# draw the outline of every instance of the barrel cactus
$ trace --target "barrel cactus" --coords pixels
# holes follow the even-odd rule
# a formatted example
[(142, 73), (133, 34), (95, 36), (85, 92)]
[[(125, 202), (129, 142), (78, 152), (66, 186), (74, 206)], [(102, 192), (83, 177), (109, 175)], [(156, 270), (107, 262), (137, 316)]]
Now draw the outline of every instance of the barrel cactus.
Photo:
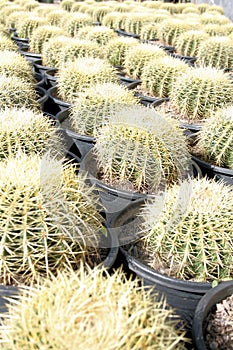
[(213, 24), (217, 24), (224, 25), (230, 23), (230, 19), (227, 17), (223, 15), (219, 14), (214, 14), (208, 13), (207, 11), (201, 15), (200, 18), (201, 24), (205, 25), (208, 24), (212, 23)]
[(0, 49), (1, 51), (5, 50), (14, 51), (18, 51), (17, 45), (9, 38), (7, 36), (0, 34)]
[(150, 95), (160, 97), (169, 97), (170, 93), (171, 93), (172, 85), (175, 79), (181, 74), (188, 71), (189, 67), (184, 61), (173, 58), (168, 56), (166, 57), (162, 57), (157, 59), (153, 59), (148, 62), (143, 69), (141, 77), (142, 82), (142, 86), (145, 90), (149, 92)]
[(1, 213), (0, 222), (0, 233), (1, 237), (0, 250), (0, 260), (1, 282), (5, 284), (13, 283), (27, 283), (37, 279), (41, 276), (47, 277), (68, 266), (72, 268), (77, 268), (82, 260), (95, 253), (97, 262), (97, 243), (102, 227), (102, 219), (96, 208), (98, 200), (93, 193), (93, 189), (85, 184), (85, 180), (76, 174), (76, 167), (70, 163), (64, 163), (64, 160), (46, 154), (42, 158), (37, 155), (27, 156), (19, 153), (17, 156), (0, 162), (1, 177), (0, 186), (0, 209)]
[(127, 184), (132, 191), (155, 193), (159, 187), (169, 185), (187, 174), (190, 158), (185, 141), (176, 121), (163, 117), (153, 109), (144, 107), (145, 106), (138, 106), (124, 107), (112, 113), (109, 117), (107, 123), (97, 130), (96, 137), (96, 143), (93, 150), (96, 155), (100, 170), (103, 175), (103, 178), (108, 180), (110, 184), (121, 187)]
[(109, 41), (115, 38), (117, 38), (117, 34), (113, 31), (113, 29), (103, 26), (88, 26), (79, 30), (79, 31), (76, 37), (80, 39), (83, 39), (93, 41), (102, 46), (106, 45)]
[(21, 290), (17, 305), (9, 305), (9, 311), (0, 329), (3, 340), (1, 346), (3, 350), (11, 348), (26, 350), (33, 344), (37, 348), (54, 350), (66, 348), (70, 350), (82, 349), (95, 350), (97, 343), (100, 348), (108, 350), (137, 350), (145, 348), (149, 350), (166, 348), (167, 349), (185, 349), (184, 344), (187, 339), (174, 317), (174, 311), (168, 307), (163, 297), (159, 300), (156, 295), (152, 296), (150, 290), (138, 286), (138, 280), (127, 279), (123, 273), (119, 270), (110, 275), (103, 269), (86, 269), (82, 267), (76, 272), (69, 271), (59, 273), (57, 277), (45, 280), (37, 288), (33, 287)]
[(148, 44), (140, 44), (128, 49), (125, 54), (124, 66), (127, 74), (132, 77), (137, 79), (141, 77), (142, 72), (143, 68), (147, 62), (148, 62), (153, 58), (155, 59), (161, 57), (165, 57), (166, 55), (165, 51), (161, 48), (157, 46)]
[(106, 44), (105, 49), (105, 53), (106, 57), (111, 64), (115, 66), (120, 65), (118, 66), (123, 66), (124, 64), (125, 55), (128, 49), (134, 47), (139, 44), (137, 40), (133, 38), (122, 37), (118, 37), (111, 40)]
[(29, 46), (31, 51), (37, 53), (41, 54), (42, 52), (43, 47), (44, 43), (48, 41), (51, 37), (60, 36), (64, 34), (64, 30), (61, 28), (56, 26), (48, 25), (44, 25), (46, 26), (41, 26), (34, 30), (34, 31), (30, 39)]
[(60, 63), (61, 52), (66, 46), (67, 45), (72, 42), (73, 38), (72, 38), (62, 35), (63, 36), (58, 36), (52, 37), (46, 42), (43, 44), (42, 51), (42, 61), (45, 66), (54, 67), (58, 67)]
[(117, 82), (117, 77), (116, 73), (114, 69), (108, 62), (103, 59), (88, 57), (82, 57), (70, 62), (61, 68), (58, 73), (58, 92), (61, 98), (67, 101), (72, 103), (78, 96), (80, 92), (81, 92), (92, 84), (108, 82)]
[(199, 48), (197, 52), (197, 64), (204, 66), (208, 66), (209, 65), (217, 68), (222, 69), (226, 68), (231, 69), (233, 68), (233, 40), (226, 36), (216, 36), (206, 39), (208, 40), (203, 41)]
[(70, 13), (68, 17), (66, 15), (64, 18), (62, 22), (61, 21), (61, 25), (68, 34), (72, 37), (76, 36), (81, 28), (85, 26), (89, 26), (92, 25), (92, 17), (87, 14), (75, 12), (76, 13)]
[(22, 107), (22, 108), (13, 107), (11, 108), (4, 108), (0, 109), (0, 160), (14, 156), (20, 151), (24, 152), (26, 154), (43, 154), (49, 150), (53, 150), (57, 153), (62, 152), (62, 142), (60, 139), (57, 129), (49, 119), (44, 116), (41, 112), (36, 112), (31, 109)]
[(179, 54), (186, 56), (196, 56), (200, 45), (207, 39), (209, 38), (209, 35), (203, 30), (191, 30), (186, 32), (185, 32), (179, 36), (176, 42), (176, 49)]
[[(233, 277), (232, 268), (232, 256), (233, 242), (232, 238), (233, 226), (233, 193), (232, 188), (214, 180), (204, 179), (194, 179), (190, 182), (182, 183), (183, 193), (185, 197), (189, 196), (185, 208), (176, 206), (177, 196), (181, 194), (180, 189), (180, 185), (176, 185), (166, 191), (166, 200), (161, 214), (159, 218), (156, 214), (157, 202), (151, 203), (146, 206), (142, 213), (144, 220), (144, 241), (150, 256), (150, 265), (156, 267), (158, 271), (158, 266), (169, 275), (182, 279), (199, 281), (203, 282), (216, 280), (218, 281), (231, 278)], [(174, 214), (174, 206), (177, 210)]]
[(197, 145), (199, 151), (202, 157), (206, 160), (219, 166), (226, 167), (233, 169), (233, 113), (233, 108), (232, 106), (222, 109), (217, 110), (213, 112), (209, 119), (205, 121), (199, 133), (198, 138), (199, 141)]
[(59, 8), (52, 11), (49, 11), (46, 16), (46, 18), (49, 24), (55, 26), (60, 26), (64, 18), (65, 17), (67, 16), (67, 12), (66, 11)]
[(103, 17), (102, 24), (103, 25), (116, 30), (122, 29), (126, 26), (124, 24), (128, 14), (115, 11), (116, 12), (111, 12), (107, 14)]
[(232, 81), (229, 75), (218, 69), (210, 67), (191, 68), (191, 66), (188, 71), (180, 75), (174, 82), (170, 96), (172, 104), (177, 109), (181, 119), (183, 117), (189, 121), (200, 120), (200, 121), (209, 117), (212, 110), (226, 106), (232, 103), (233, 94)]
[(151, 23), (143, 26), (140, 33), (140, 39), (143, 40), (153, 40), (158, 39), (158, 31), (160, 24), (161, 23)]
[(148, 23), (152, 22), (152, 15), (150, 15), (146, 12), (144, 13), (129, 13), (127, 18), (125, 22), (125, 26), (124, 28), (126, 32), (134, 34), (140, 35), (142, 27)]
[(109, 83), (99, 84), (99, 83), (95, 85), (88, 88), (82, 92), (79, 96), (74, 102), (69, 115), (73, 129), (79, 133), (88, 135), (93, 136), (96, 134), (96, 130), (104, 123), (106, 123), (110, 114), (117, 109), (130, 106), (135, 105), (139, 103), (139, 99), (134, 96), (133, 92), (129, 90), (123, 86), (115, 83)]
[(32, 15), (31, 16), (25, 17), (22, 18), (21, 21), (19, 21), (17, 29), (17, 33), (20, 38), (30, 38), (34, 30), (38, 27), (46, 24), (46, 20), (38, 16)]
[(74, 0), (63, 0), (63, 2), (61, 4), (61, 8), (66, 11), (71, 11), (71, 9), (73, 5), (75, 2)]

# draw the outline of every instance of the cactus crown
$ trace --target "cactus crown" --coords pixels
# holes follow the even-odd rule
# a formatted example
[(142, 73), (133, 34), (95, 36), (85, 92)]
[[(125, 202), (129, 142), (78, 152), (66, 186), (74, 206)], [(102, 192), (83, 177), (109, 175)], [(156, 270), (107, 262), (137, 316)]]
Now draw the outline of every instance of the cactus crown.
[(59, 26), (62, 22), (65, 16), (67, 16), (67, 12), (65, 10), (59, 9), (55, 9), (57, 10), (49, 11), (46, 16), (48, 23), (54, 26)]
[(10, 77), (11, 76), (15, 76), (22, 79), (22, 80), (26, 82), (35, 83), (35, 79), (34, 78), (31, 64), (23, 57), (17, 52), (13, 51), (5, 50), (4, 51), (0, 51), (0, 74), (3, 74)]
[(98, 22), (102, 23), (102, 20), (104, 16), (108, 13), (112, 11), (111, 7), (109, 5), (105, 4), (106, 5), (97, 6), (97, 7), (93, 9), (92, 16), (94, 22)]
[(63, 36), (56, 36), (48, 39), (48, 41), (43, 44), (42, 51), (42, 61), (45, 66), (54, 67), (58, 67), (60, 63), (60, 61), (61, 51), (64, 50), (65, 46), (69, 44), (73, 39), (69, 37)]
[(32, 108), (38, 110), (39, 106), (36, 100), (38, 97), (35, 90), (34, 86), (30, 83), (24, 81), (20, 78), (15, 76), (7, 76), (4, 74), (0, 74), (0, 108), (11, 107), (25, 107)]
[(32, 15), (31, 16), (25, 17), (22, 18), (21, 21), (18, 22), (18, 26), (17, 31), (19, 37), (24, 38), (31, 38), (33, 31), (38, 27), (44, 25), (46, 25), (46, 20), (38, 16)]
[(197, 54), (197, 64), (204, 66), (210, 66), (215, 67), (220, 69), (229, 68), (229, 69), (233, 68), (233, 41), (229, 37), (225, 36), (215, 36), (209, 38), (203, 42), (199, 47)]
[(226, 36), (226, 32), (227, 32), (225, 28), (226, 26), (227, 25), (213, 24), (208, 24), (204, 26), (203, 30), (211, 36)]
[[(182, 331), (173, 317), (174, 311), (167, 307), (164, 298), (152, 297), (150, 290), (138, 286), (138, 280), (128, 280), (119, 269), (110, 275), (103, 269), (89, 269), (81, 267), (77, 272), (70, 271), (61, 273), (55, 278), (45, 280), (42, 285), (36, 288), (31, 287), (21, 291), (17, 305), (10, 305), (8, 314), (1, 328), (3, 339), (2, 349), (4, 350), (8, 347), (26, 348), (33, 343), (38, 349), (45, 345), (51, 350), (67, 348), (71, 350), (80, 349), (94, 350), (97, 343), (100, 348), (108, 350), (113, 349), (136, 350), (146, 347), (147, 350), (167, 348), (180, 350), (184, 348), (185, 335)], [(133, 327), (128, 326), (133, 323)]]
[(19, 150), (24, 152), (26, 154), (30, 154), (34, 153), (38, 154), (42, 154), (53, 148), (56, 153), (62, 149), (60, 139), (56, 129), (48, 119), (44, 117), (42, 113), (32, 111), (34, 110), (23, 108), (5, 108), (0, 110), (0, 160), (11, 156), (15, 156)]
[(200, 44), (207, 39), (208, 39), (209, 35), (203, 30), (192, 30), (181, 34), (178, 38), (176, 42), (176, 48), (178, 52), (185, 56), (196, 56), (199, 48)]
[(189, 68), (187, 64), (181, 60), (167, 56), (168, 57), (162, 57), (157, 59), (153, 59), (148, 62), (143, 69), (141, 77), (142, 82), (142, 86), (152, 95), (160, 97), (169, 97), (170, 93), (171, 93), (172, 85), (174, 81), (182, 72), (186, 72)]
[[(201, 179), (194, 179), (190, 182), (182, 183), (182, 187), (175, 185), (166, 192), (166, 199), (161, 216), (156, 215), (157, 201), (146, 206), (142, 213), (144, 220), (144, 230), (145, 244), (151, 255), (151, 265), (159, 267), (159, 265), (170, 275), (185, 279), (190, 279), (198, 281), (211, 281), (215, 279), (220, 280), (226, 278), (232, 278), (232, 256), (231, 254), (233, 246), (232, 238), (233, 222), (233, 193), (231, 187), (215, 181), (216, 180)], [(182, 205), (177, 206), (177, 198), (182, 195), (188, 200), (184, 209)], [(174, 207), (176, 211), (174, 220)]]
[(80, 259), (87, 258), (89, 254), (94, 254), (98, 243), (98, 236), (102, 227), (100, 214), (96, 211), (97, 200), (91, 187), (86, 185), (83, 178), (77, 176), (74, 165), (64, 163), (63, 159), (59, 160), (48, 155), (42, 157), (20, 155), (0, 163), (1, 178), (0, 183), (0, 207), (1, 215), (0, 219), (1, 249), (0, 262), (1, 282), (7, 284), (13, 281), (17, 283), (23, 282), (27, 283), (32, 279), (36, 279), (40, 276), (48, 276), (52, 273), (55, 274), (67, 265), (74, 269), (79, 265)]
[(93, 41), (103, 46), (107, 44), (111, 39), (117, 38), (117, 34), (113, 31), (113, 29), (103, 26), (88, 26), (79, 30), (78, 35), (77, 33), (77, 38), (82, 39)]
[(108, 119), (107, 124), (98, 129), (96, 135), (97, 141), (94, 150), (96, 153), (100, 168), (104, 176), (111, 184), (115, 183), (121, 186), (127, 183), (131, 185), (132, 190), (136, 191), (154, 193), (162, 183), (169, 184), (178, 179), (187, 170), (189, 163), (189, 155), (185, 144), (185, 140), (175, 121), (165, 118), (158, 114), (155, 110), (137, 105), (139, 106), (124, 107), (112, 113)]
[(205, 121), (199, 134), (198, 138), (199, 140), (198, 145), (201, 153), (204, 158), (208, 161), (213, 161), (216, 165), (230, 167), (228, 168), (233, 169), (233, 110), (233, 106), (218, 110), (212, 113), (209, 119)]
[(125, 66), (126, 73), (134, 78), (140, 78), (142, 73), (143, 68), (147, 62), (148, 62), (153, 58), (155, 59), (161, 57), (165, 57), (166, 55), (165, 51), (157, 46), (148, 44), (140, 44), (128, 49), (125, 54), (124, 66)]
[(201, 120), (209, 117), (212, 110), (226, 106), (232, 103), (232, 98), (233, 92), (231, 79), (227, 73), (212, 67), (201, 67), (197, 68), (189, 68), (188, 72), (181, 74), (174, 82), (170, 96), (172, 104), (177, 108), (181, 116), (183, 116), (191, 121), (197, 119)]
[(29, 43), (30, 48), (32, 52), (41, 53), (42, 53), (43, 46), (45, 42), (49, 40), (49, 38), (57, 36), (60, 36), (64, 34), (64, 30), (62, 28), (55, 26), (49, 25), (45, 25), (47, 26), (41, 26), (34, 30)]
[(115, 71), (113, 67), (106, 61), (102, 59), (89, 57), (85, 58), (81, 57), (76, 59), (75, 61), (70, 62), (59, 70), (58, 81), (58, 91), (60, 96), (65, 100), (72, 102), (79, 94), (81, 92), (92, 84), (108, 82), (117, 82), (117, 76)]
[(137, 40), (133, 38), (122, 37), (118, 37), (118, 38), (111, 39), (106, 45), (105, 47), (105, 51), (106, 57), (111, 64), (115, 66), (118, 65), (122, 66), (124, 63), (125, 56), (126, 52), (130, 47), (134, 47), (139, 44)]
[(73, 37), (77, 35), (81, 27), (90, 26), (92, 25), (92, 18), (88, 14), (80, 13), (74, 12), (76, 13), (72, 13), (65, 17), (61, 24), (62, 26), (69, 35)]
[(123, 86), (115, 83), (106, 83), (102, 84), (97, 84), (88, 88), (81, 93), (80, 93), (79, 97), (75, 100), (70, 112), (70, 117), (72, 124), (73, 128), (78, 132), (82, 134), (86, 134), (92, 136), (96, 134), (96, 130), (104, 123), (107, 123), (107, 120), (110, 114), (118, 108), (137, 104), (139, 101), (133, 94), (132, 92)]

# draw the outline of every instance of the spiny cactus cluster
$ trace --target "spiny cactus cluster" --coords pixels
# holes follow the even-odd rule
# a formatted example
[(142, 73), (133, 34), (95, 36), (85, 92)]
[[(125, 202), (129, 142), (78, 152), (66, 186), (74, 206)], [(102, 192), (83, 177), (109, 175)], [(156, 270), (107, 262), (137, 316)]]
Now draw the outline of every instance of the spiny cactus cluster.
[(81, 92), (92, 84), (108, 82), (117, 82), (117, 76), (115, 71), (113, 67), (106, 61), (102, 59), (88, 57), (90, 58), (79, 58), (62, 67), (59, 71), (58, 80), (58, 91), (61, 98), (67, 101), (72, 103), (78, 96), (80, 92)]
[(202, 128), (199, 133), (198, 140), (198, 147), (203, 158), (208, 161), (214, 162), (216, 165), (226, 167), (233, 169), (233, 108), (231, 105), (230, 107), (222, 109), (217, 110), (213, 112), (209, 119), (206, 120)]
[[(46, 14), (46, 18), (50, 25), (57, 26), (61, 25), (62, 22), (65, 16), (66, 18), (66, 15), (68, 19), (67, 13), (66, 11), (59, 8), (60, 9), (57, 9), (50, 11)], [(46, 11), (47, 13), (47, 10)]]
[(143, 68), (147, 62), (149, 62), (152, 58), (156, 59), (160, 57), (165, 57), (166, 55), (165, 51), (161, 48), (160, 47), (148, 44), (140, 44), (128, 49), (126, 53), (125, 54), (124, 66), (127, 74), (132, 77), (136, 79), (136, 78), (140, 78), (142, 73)]
[(42, 53), (43, 46), (45, 42), (49, 40), (49, 38), (57, 36), (60, 36), (64, 34), (64, 30), (63, 29), (56, 26), (48, 25), (44, 25), (46, 26), (40, 26), (39, 28), (35, 29), (30, 39), (29, 45), (32, 52), (38, 53)]
[(1, 51), (4, 50), (17, 51), (18, 50), (17, 46), (11, 39), (4, 35), (0, 34), (0, 49)]
[(142, 27), (148, 23), (152, 21), (152, 16), (145, 12), (146, 13), (129, 13), (125, 21), (125, 25), (124, 28), (126, 32), (134, 34), (140, 35)]
[(220, 15), (213, 14), (206, 12), (201, 15), (200, 20), (201, 24), (205, 25), (208, 24), (212, 23), (213, 24), (217, 24), (224, 25), (230, 23), (230, 19), (223, 15), (219, 14)]
[(79, 96), (74, 102), (72, 107), (70, 111), (70, 117), (73, 129), (82, 134), (90, 135), (92, 136), (96, 134), (96, 130), (103, 124), (106, 123), (110, 114), (117, 109), (125, 107), (139, 103), (139, 99), (135, 97), (131, 91), (127, 89), (123, 86), (116, 83), (109, 83), (99, 84), (99, 83), (95, 85), (88, 88), (82, 92)]
[(86, 270), (82, 267), (77, 273), (70, 271), (61, 273), (55, 278), (43, 281), (42, 285), (37, 288), (22, 289), (17, 304), (10, 305), (7, 317), (1, 326), (0, 330), (3, 337), (2, 350), (11, 348), (18, 349), (26, 349), (31, 344), (38, 348), (46, 347), (52, 350), (63, 349), (75, 350), (80, 349), (87, 349), (92, 350), (96, 349), (96, 345), (107, 350), (140, 350), (144, 348), (150, 350), (162, 348), (184, 350), (186, 340), (184, 331), (181, 330), (173, 316), (174, 311), (168, 307), (164, 299), (159, 300), (156, 296), (152, 297), (150, 290), (138, 286), (138, 281), (127, 280), (123, 272), (115, 271), (111, 276), (103, 269)]
[(172, 85), (175, 79), (181, 74), (188, 71), (189, 67), (184, 61), (173, 58), (168, 56), (166, 57), (162, 57), (157, 59), (153, 59), (148, 62), (143, 69), (142, 76), (141, 74), (142, 85), (151, 95), (159, 97), (169, 97), (170, 93), (171, 93)]
[(51, 37), (48, 41), (43, 44), (42, 53), (42, 61), (45, 66), (54, 67), (58, 68), (60, 61), (61, 52), (65, 47), (71, 43), (73, 39), (69, 37), (65, 36), (61, 36)]
[(158, 34), (158, 38), (163, 42), (168, 45), (175, 45), (177, 40), (179, 36), (180, 35), (185, 32), (193, 29), (193, 24), (187, 21), (175, 18), (173, 19), (169, 18), (169, 19), (163, 21), (160, 26), (159, 29)]
[[(145, 239), (145, 243), (151, 257), (150, 264), (157, 267), (160, 265), (163, 271), (172, 276), (183, 279), (199, 281), (208, 281), (228, 279), (233, 277), (232, 268), (232, 256), (233, 242), (232, 238), (233, 224), (233, 193), (232, 188), (214, 180), (204, 179), (194, 179), (181, 185), (175, 185), (166, 192), (166, 201), (159, 219), (156, 214), (157, 201), (147, 205), (142, 213), (144, 219)], [(177, 205), (177, 197), (181, 198), (182, 194), (186, 199), (189, 192), (189, 200), (184, 209), (181, 200), (179, 205)]]
[(76, 36), (81, 28), (85, 26), (89, 26), (92, 25), (92, 18), (88, 14), (80, 13), (75, 13), (77, 12), (69, 14), (69, 17), (65, 17), (61, 24), (62, 26), (68, 34), (72, 37)]
[(35, 155), (31, 156), (19, 155), (4, 161), (0, 162), (1, 177), (0, 182), (0, 232), (1, 236), (0, 249), (0, 267), (1, 283), (7, 284), (13, 282), (17, 283), (28, 282), (41, 276), (50, 276), (66, 266), (73, 268), (78, 267), (81, 259), (85, 259), (89, 254), (95, 254), (99, 235), (102, 228), (102, 220), (96, 208), (98, 200), (93, 193), (93, 189), (85, 184), (84, 179), (77, 176), (74, 165), (67, 164), (57, 158), (46, 155), (42, 158)]
[(177, 123), (173, 120), (165, 118), (158, 114), (154, 109), (139, 106), (125, 107), (112, 113), (109, 118), (107, 124), (98, 129), (96, 137), (97, 141), (94, 147), (94, 151), (97, 155), (97, 160), (104, 179), (108, 179), (108, 182), (121, 185), (120, 186), (130, 182), (132, 191), (155, 193), (161, 185), (168, 185), (176, 181), (188, 172), (190, 157), (185, 143), (185, 139), (180, 130)]
[(17, 33), (20, 38), (31, 38), (33, 31), (38, 27), (42, 25), (46, 25), (46, 20), (38, 16), (34, 16), (26, 16), (21, 19), (21, 21), (19, 21), (17, 29)]
[(4, 159), (10, 156), (16, 156), (17, 152), (21, 151), (27, 154), (42, 154), (50, 150), (51, 150), (57, 153), (62, 151), (62, 145), (61, 136), (58, 134), (57, 129), (53, 125), (51, 121), (44, 117), (42, 113), (33, 111), (34, 110), (23, 108), (5, 108), (0, 110), (0, 160)]
[(160, 25), (160, 23), (151, 23), (143, 26), (140, 33), (140, 39), (145, 40), (154, 40), (158, 38), (158, 29)]
[(116, 38), (111, 40), (106, 44), (105, 49), (105, 53), (106, 57), (111, 64), (115, 66), (117, 65), (122, 66), (124, 63), (125, 56), (126, 52), (129, 48), (134, 47), (140, 43), (135, 39), (133, 38), (122, 37), (118, 37)]
[(103, 17), (102, 24), (103, 25), (113, 29), (122, 29), (124, 28), (124, 24), (127, 17), (127, 14), (125, 13), (118, 12), (114, 11), (116, 12), (111, 12), (107, 14)]
[(221, 70), (210, 67), (200, 67), (198, 68), (189, 68), (189, 70), (178, 77), (174, 82), (170, 96), (173, 105), (177, 108), (180, 115), (191, 121), (194, 120), (202, 120), (209, 117), (212, 110), (232, 104), (233, 92), (233, 88), (232, 81), (229, 75)]
[(233, 40), (226, 36), (215, 36), (209, 38), (201, 43), (198, 50), (197, 55), (197, 62), (199, 65), (206, 66), (211, 65), (209, 66), (215, 67), (221, 69), (226, 69), (224, 68), (233, 69)]
[(210, 36), (203, 30), (191, 30), (186, 32), (185, 32), (179, 36), (176, 42), (176, 51), (185, 56), (196, 56), (200, 45), (201, 44)]
[(83, 39), (93, 41), (100, 45), (104, 46), (105, 45), (111, 40), (115, 38), (117, 38), (117, 34), (113, 31), (113, 29), (103, 26), (87, 26), (81, 29), (80, 29), (76, 37), (80, 39)]

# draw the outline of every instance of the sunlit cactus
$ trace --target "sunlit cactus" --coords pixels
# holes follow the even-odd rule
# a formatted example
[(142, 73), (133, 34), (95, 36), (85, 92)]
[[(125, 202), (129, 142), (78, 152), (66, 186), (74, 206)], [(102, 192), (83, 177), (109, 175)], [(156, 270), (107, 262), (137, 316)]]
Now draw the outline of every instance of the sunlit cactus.
[(142, 27), (148, 23), (152, 22), (153, 18), (152, 13), (151, 15), (146, 12), (144, 13), (129, 13), (127, 19), (126, 18), (125, 23), (124, 27), (125, 31), (129, 33), (136, 34), (140, 35)]
[(61, 52), (66, 46), (67, 45), (73, 41), (73, 38), (65, 36), (58, 36), (54, 37), (51, 37), (48, 41), (43, 44), (42, 53), (42, 61), (45, 66), (54, 67), (58, 67), (61, 59)]
[(145, 40), (150, 40), (157, 39), (158, 37), (158, 29), (161, 24), (159, 22), (157, 23), (153, 23), (147, 24), (142, 27), (140, 35), (140, 39)]
[(31, 51), (37, 53), (42, 53), (42, 51), (44, 43), (48, 41), (51, 37), (60, 36), (64, 34), (65, 34), (63, 29), (57, 26), (47, 25), (45, 26), (41, 26), (39, 27), (35, 30), (34, 31), (30, 39), (29, 46)]
[(180, 35), (185, 32), (193, 29), (193, 23), (190, 23), (188, 20), (186, 21), (180, 19), (174, 18), (170, 19), (167, 19), (162, 22), (158, 32), (158, 38), (163, 42), (166, 44), (171, 45), (175, 45), (177, 40), (179, 36)]
[(115, 38), (117, 38), (117, 34), (115, 33), (113, 29), (103, 26), (90, 26), (92, 27), (86, 26), (88, 27), (81, 28), (76, 37), (80, 39), (89, 40), (95, 42), (100, 45), (104, 46), (105, 45), (111, 40)]
[(227, 17), (223, 15), (219, 14), (213, 14), (206, 12), (200, 16), (200, 20), (203, 25), (210, 24), (210, 23), (214, 24), (218, 24), (223, 25), (230, 23), (230, 19)]
[(62, 22), (63, 21), (65, 16), (67, 16), (67, 12), (64, 10), (60, 9), (56, 9), (52, 11), (49, 11), (46, 16), (47, 20), (48, 20), (49, 24), (56, 26), (59, 26)]
[(11, 39), (6, 36), (2, 34), (0, 34), (0, 49), (1, 51), (4, 50), (17, 51), (18, 50), (17, 46)]
[(61, 4), (61, 8), (64, 10), (69, 11), (71, 11), (72, 7), (75, 2), (74, 0), (63, 0)]
[(69, 35), (73, 37), (77, 35), (81, 27), (82, 28), (83, 27), (92, 25), (92, 17), (87, 14), (76, 12), (71, 12), (68, 17), (66, 15), (64, 18), (62, 22), (61, 21), (61, 25)]
[(116, 38), (111, 40), (107, 43), (105, 47), (105, 51), (106, 57), (111, 64), (115, 66), (117, 65), (122, 66), (124, 65), (125, 54), (129, 48), (134, 47), (140, 43), (135, 39), (133, 38), (122, 37), (118, 37)]
[(24, 38), (29, 38), (31, 37), (34, 30), (38, 27), (46, 24), (46, 20), (45, 19), (35, 15), (31, 15), (31, 16), (21, 18), (21, 21), (19, 21), (17, 29), (17, 33), (19, 37)]
[(185, 56), (196, 56), (200, 45), (207, 39), (209, 38), (209, 35), (203, 30), (192, 30), (184, 33), (179, 36), (176, 42), (176, 51)]
[(110, 28), (117, 29), (124, 29), (125, 25), (125, 21), (127, 17), (127, 13), (117, 12), (110, 12), (104, 16), (102, 21), (102, 25), (106, 26)]

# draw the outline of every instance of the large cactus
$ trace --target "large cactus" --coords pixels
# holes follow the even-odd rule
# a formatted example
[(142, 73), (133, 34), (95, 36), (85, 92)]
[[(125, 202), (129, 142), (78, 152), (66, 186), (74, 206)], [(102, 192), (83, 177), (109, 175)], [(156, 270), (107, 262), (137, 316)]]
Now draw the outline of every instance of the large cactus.
[(70, 36), (73, 37), (77, 35), (81, 27), (92, 25), (92, 18), (88, 14), (73, 12), (75, 13), (70, 13), (69, 16), (65, 16), (63, 22), (62, 20), (61, 25)]
[[(231, 187), (215, 181), (216, 180), (201, 179), (193, 179), (192, 182), (182, 183), (182, 187), (176, 185), (166, 192), (166, 201), (162, 213), (158, 219), (157, 210), (157, 202), (147, 205), (142, 214), (144, 219), (144, 233), (146, 246), (150, 253), (151, 258), (150, 265), (158, 267), (159, 265), (168, 274), (179, 278), (204, 282), (205, 281), (221, 280), (233, 277), (232, 262), (232, 257), (233, 241), (232, 237), (233, 227), (233, 192)], [(180, 197), (182, 193), (186, 201), (185, 207), (176, 205), (178, 196)]]
[(34, 30), (38, 27), (46, 24), (46, 20), (45, 19), (35, 15), (29, 15), (31, 16), (26, 16), (21, 19), (18, 24), (17, 31), (18, 36), (22, 38), (28, 38), (30, 39)]
[(102, 26), (88, 26), (79, 30), (76, 37), (80, 39), (83, 39), (93, 41), (102, 46), (104, 46), (111, 40), (115, 38), (117, 38), (117, 34), (114, 31), (114, 30), (108, 27)]
[(62, 35), (63, 36), (58, 36), (52, 37), (46, 42), (43, 44), (42, 53), (42, 61), (45, 66), (54, 67), (58, 68), (58, 67), (60, 63), (61, 52), (66, 46), (67, 45), (73, 41), (73, 38), (72, 38)]
[(118, 37), (111, 40), (106, 44), (105, 49), (106, 58), (108, 59), (111, 64), (115, 66), (118, 65), (122, 66), (124, 63), (125, 55), (128, 49), (132, 47), (134, 47), (140, 43), (135, 39), (133, 38), (122, 37)]
[(184, 33), (179, 36), (176, 42), (176, 49), (179, 54), (186, 56), (196, 56), (200, 45), (202, 44), (202, 42), (209, 38), (209, 35), (203, 30), (192, 30)]
[(51, 37), (60, 36), (64, 34), (65, 34), (63, 29), (57, 26), (47, 25), (43, 26), (41, 26), (34, 30), (34, 31), (30, 39), (29, 46), (30, 46), (30, 50), (33, 52), (41, 54), (42, 52), (44, 43), (48, 41)]
[(175, 45), (178, 38), (178, 36), (187, 31), (193, 29), (193, 23), (188, 21), (189, 20), (185, 21), (177, 18), (171, 18), (173, 19), (168, 18), (170, 19), (167, 19), (162, 22), (158, 32), (158, 38), (163, 42), (166, 44), (171, 45)]

